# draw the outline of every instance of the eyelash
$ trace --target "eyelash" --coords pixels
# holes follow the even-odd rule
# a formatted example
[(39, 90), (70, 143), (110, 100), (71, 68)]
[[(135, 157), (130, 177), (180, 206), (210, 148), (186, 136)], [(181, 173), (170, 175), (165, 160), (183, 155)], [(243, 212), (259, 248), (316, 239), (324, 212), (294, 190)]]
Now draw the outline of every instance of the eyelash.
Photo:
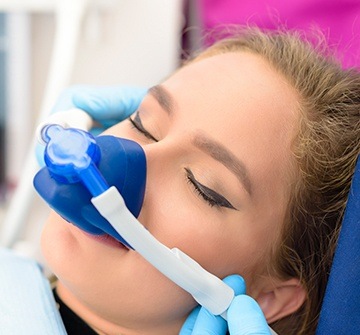
[[(204, 185), (203, 185), (196, 180), (191, 170), (185, 167), (187, 181), (192, 187), (197, 194), (211, 207), (215, 207), (220, 208), (222, 207), (237, 210), (228, 200), (219, 194)], [(139, 116), (139, 112), (137, 111), (134, 120), (129, 116), (129, 120), (133, 128), (147, 138), (153, 141), (158, 142), (158, 140), (153, 136), (144, 128), (142, 124)], [(219, 198), (215, 200), (209, 193), (213, 193), (214, 196)], [(207, 190), (208, 193), (205, 193), (203, 190)]]
[[(143, 126), (139, 117), (139, 112), (137, 111), (135, 115), (135, 117), (133, 120), (130, 116), (128, 119), (129, 120), (131, 124), (133, 129), (137, 129), (136, 130), (147, 138), (155, 142), (158, 142), (158, 140), (146, 130)], [(137, 119), (139, 120), (136, 120)]]
[(190, 171), (188, 169), (184, 169), (186, 170), (186, 177), (188, 184), (190, 184), (197, 194), (206, 202), (207, 202), (210, 207), (215, 207), (213, 206), (219, 207), (218, 203), (213, 199), (209, 197), (201, 190), (193, 179), (189, 174)]
[[(194, 189), (197, 194), (205, 201), (207, 202), (210, 207), (215, 207), (220, 208), (222, 207), (237, 210), (228, 200), (219, 194), (204, 185), (203, 185), (196, 180), (191, 170), (187, 168), (185, 168), (187, 181)], [(214, 193), (214, 197), (213, 198), (209, 193)], [(207, 193), (203, 191), (203, 189), (207, 190), (208, 193)], [(215, 196), (219, 198), (218, 199), (214, 199)]]

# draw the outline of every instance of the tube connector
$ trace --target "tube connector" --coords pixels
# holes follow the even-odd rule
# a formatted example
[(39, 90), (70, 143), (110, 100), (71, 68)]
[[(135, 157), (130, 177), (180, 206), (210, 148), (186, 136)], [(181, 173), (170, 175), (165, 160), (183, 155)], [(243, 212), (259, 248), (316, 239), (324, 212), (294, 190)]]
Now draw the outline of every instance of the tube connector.
[(59, 125), (46, 125), (41, 131), (41, 137), (46, 146), (44, 154), (44, 160), (52, 176), (60, 182), (67, 184), (75, 183), (80, 181), (83, 182), (93, 196), (97, 196), (108, 189), (107, 183), (97, 168), (97, 165), (100, 159), (100, 151), (94, 137), (89, 133), (78, 129), (70, 128), (66, 129)]

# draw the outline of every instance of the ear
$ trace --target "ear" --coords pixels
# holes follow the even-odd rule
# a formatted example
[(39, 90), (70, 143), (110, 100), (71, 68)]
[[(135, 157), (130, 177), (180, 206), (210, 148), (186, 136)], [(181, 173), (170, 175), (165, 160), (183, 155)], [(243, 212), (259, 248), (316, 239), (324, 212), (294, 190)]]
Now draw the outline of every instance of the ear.
[(270, 281), (268, 286), (263, 288), (256, 294), (255, 298), (260, 306), (266, 318), (268, 323), (271, 323), (293, 313), (298, 310), (306, 299), (306, 292), (298, 279), (293, 278), (285, 281)]

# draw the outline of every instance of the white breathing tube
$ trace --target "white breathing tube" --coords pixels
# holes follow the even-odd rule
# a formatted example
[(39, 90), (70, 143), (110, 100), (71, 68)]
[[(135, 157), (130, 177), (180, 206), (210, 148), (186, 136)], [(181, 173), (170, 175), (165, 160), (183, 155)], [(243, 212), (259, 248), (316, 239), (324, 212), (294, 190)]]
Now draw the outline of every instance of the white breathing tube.
[[(215, 315), (221, 315), (226, 321), (227, 317), (227, 311), (234, 297), (234, 291), (220, 279), (203, 268), (193, 259), (177, 248), (170, 249), (157, 240), (133, 215), (126, 206), (123, 198), (116, 188), (112, 186), (100, 195), (92, 198), (91, 201), (95, 207), (99, 212), (111, 225), (136, 251), (163, 274), (179, 286), (192, 295), (197, 302)], [(41, 134), (42, 129), (47, 125), (56, 123), (66, 127), (75, 127), (87, 130), (91, 127), (92, 121), (89, 115), (82, 111), (77, 109), (73, 109), (64, 113), (53, 114), (52, 118), (40, 125), (37, 130), (37, 134)], [(269, 326), (269, 330), (272, 335), (276, 334)]]
[(115, 187), (111, 187), (106, 191), (97, 197), (93, 197), (91, 201), (99, 212), (129, 244), (149, 262), (167, 277), (192, 295), (199, 304), (205, 307), (212, 313), (216, 315), (221, 314), (226, 319), (226, 311), (234, 297), (234, 291), (227, 285), (217, 277), (204, 270), (200, 265), (180, 250), (176, 248), (170, 249), (165, 246), (149, 233), (144, 227), (130, 212), (126, 207), (123, 198)]

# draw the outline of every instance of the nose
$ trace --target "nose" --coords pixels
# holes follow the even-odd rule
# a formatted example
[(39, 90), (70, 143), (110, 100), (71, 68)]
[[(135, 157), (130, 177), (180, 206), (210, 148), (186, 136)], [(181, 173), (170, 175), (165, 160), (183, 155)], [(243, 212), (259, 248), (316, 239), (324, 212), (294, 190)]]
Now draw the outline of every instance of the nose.
[(176, 178), (179, 168), (183, 162), (183, 152), (184, 150), (179, 142), (174, 139), (167, 139), (154, 143), (143, 145), (143, 149), (146, 155), (147, 167), (146, 186), (143, 204), (138, 218), (141, 223), (148, 228), (148, 224), (154, 220), (156, 221), (161, 212), (164, 211), (163, 202), (166, 201), (171, 194), (176, 191), (172, 187), (174, 178)]

